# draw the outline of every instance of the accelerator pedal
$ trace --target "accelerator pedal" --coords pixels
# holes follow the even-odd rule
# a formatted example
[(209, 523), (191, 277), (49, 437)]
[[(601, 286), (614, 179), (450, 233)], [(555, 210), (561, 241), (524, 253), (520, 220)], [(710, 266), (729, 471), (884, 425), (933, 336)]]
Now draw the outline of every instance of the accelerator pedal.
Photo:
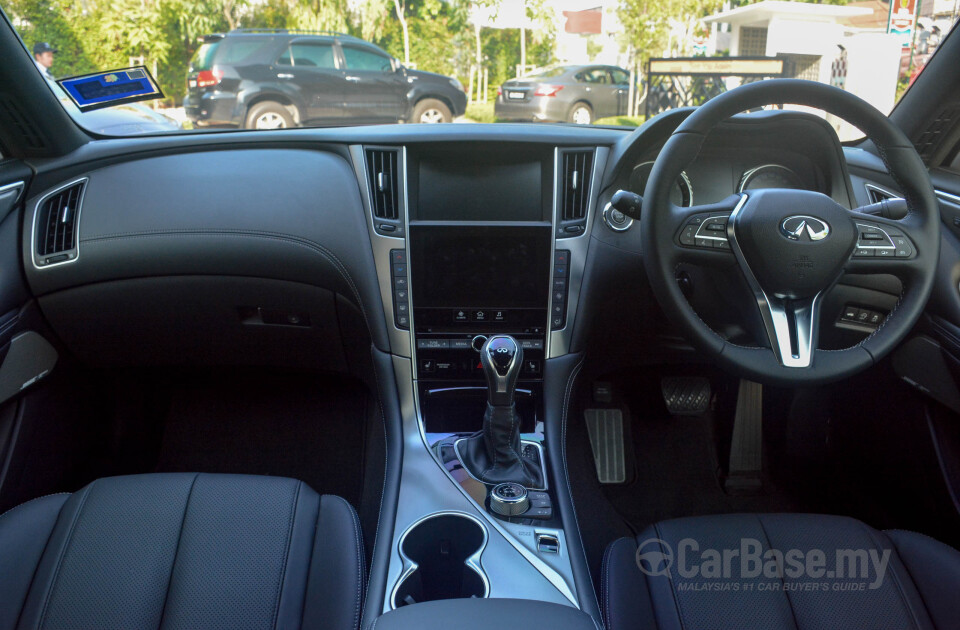
[(586, 409), (584, 413), (599, 481), (603, 484), (620, 484), (626, 482), (626, 469), (624, 445), (624, 424), (622, 410), (614, 408), (600, 408), (596, 409)]
[(701, 415), (708, 410), (711, 398), (711, 387), (709, 379), (702, 377), (664, 377), (661, 382), (661, 387), (664, 400), (670, 415), (693, 416)]
[(762, 448), (763, 388), (761, 384), (745, 380), (740, 380), (731, 444), (729, 467), (728, 475), (724, 481), (724, 488), (729, 495), (752, 495), (762, 492)]

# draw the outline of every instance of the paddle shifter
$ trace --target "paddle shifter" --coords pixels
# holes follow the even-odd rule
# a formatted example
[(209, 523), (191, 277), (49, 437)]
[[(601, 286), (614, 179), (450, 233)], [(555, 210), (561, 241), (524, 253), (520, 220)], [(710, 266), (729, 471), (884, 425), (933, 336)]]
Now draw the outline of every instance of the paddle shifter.
[(488, 401), (481, 431), (464, 440), (460, 452), (464, 465), (474, 477), (491, 484), (514, 482), (529, 488), (543, 488), (542, 474), (538, 467), (521, 456), (520, 431), (520, 421), (514, 402), (515, 389), (523, 361), (523, 352), (519, 342), (507, 335), (494, 335), (486, 341), (480, 351), (480, 361), (484, 370), (488, 386)]

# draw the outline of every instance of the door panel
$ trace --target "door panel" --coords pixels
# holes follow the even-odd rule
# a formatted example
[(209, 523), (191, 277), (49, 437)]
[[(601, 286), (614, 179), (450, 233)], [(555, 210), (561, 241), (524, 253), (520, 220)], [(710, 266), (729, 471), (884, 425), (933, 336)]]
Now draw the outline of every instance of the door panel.
[(395, 72), (391, 58), (369, 48), (345, 44), (342, 48), (346, 74), (345, 78), (348, 84), (345, 111), (347, 117), (373, 122), (395, 122), (403, 115), (406, 86), (404, 74)]
[(305, 106), (302, 123), (309, 124), (329, 122), (343, 117), (347, 86), (344, 73), (338, 66), (333, 43), (318, 43), (293, 42), (276, 63), (276, 76), (279, 81), (290, 85), (300, 92), (302, 101)]
[(618, 88), (611, 83), (610, 76), (605, 68), (601, 67), (586, 69), (577, 78), (586, 84), (585, 90), (592, 105), (595, 119), (615, 115), (618, 110)]

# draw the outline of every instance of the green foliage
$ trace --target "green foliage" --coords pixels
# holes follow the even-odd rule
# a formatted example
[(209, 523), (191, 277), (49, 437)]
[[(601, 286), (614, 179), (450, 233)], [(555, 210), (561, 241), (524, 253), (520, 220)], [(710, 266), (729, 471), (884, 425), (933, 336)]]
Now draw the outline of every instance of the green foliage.
[(486, 123), (496, 122), (496, 118), (494, 114), (494, 102), (486, 103), (472, 103), (467, 106), (465, 117), (473, 122)]

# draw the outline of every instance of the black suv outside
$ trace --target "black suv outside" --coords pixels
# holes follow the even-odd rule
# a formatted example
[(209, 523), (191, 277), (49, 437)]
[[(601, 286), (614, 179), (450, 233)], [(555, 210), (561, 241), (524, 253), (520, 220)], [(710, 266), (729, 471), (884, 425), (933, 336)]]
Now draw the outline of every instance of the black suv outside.
[(262, 129), (304, 126), (409, 122), (449, 122), (466, 111), (466, 95), (459, 80), (438, 74), (409, 69), (377, 46), (357, 38), (339, 33), (267, 29), (241, 29), (205, 36), (189, 65), (184, 106), (187, 117), (199, 126), (228, 125)]

